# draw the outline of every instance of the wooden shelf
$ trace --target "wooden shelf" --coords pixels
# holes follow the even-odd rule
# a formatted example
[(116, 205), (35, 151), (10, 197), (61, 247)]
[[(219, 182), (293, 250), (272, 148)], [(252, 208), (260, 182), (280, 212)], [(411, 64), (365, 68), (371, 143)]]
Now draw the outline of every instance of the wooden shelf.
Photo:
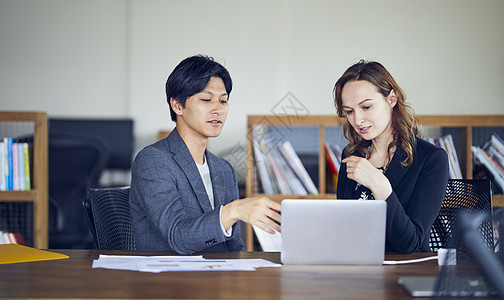
[[(323, 115), (293, 116), (285, 115), (281, 116), (273, 115), (249, 115), (247, 121), (247, 145), (246, 150), (247, 154), (246, 185), (246, 196), (260, 195), (254, 189), (254, 177), (253, 150), (251, 141), (253, 140), (253, 127), (257, 125), (274, 126), (311, 126), (318, 127), (319, 143), (318, 147), (319, 151), (319, 158), (318, 167), (319, 177), (318, 190), (323, 192), (318, 195), (310, 195), (306, 196), (294, 195), (267, 195), (270, 199), (280, 202), (284, 199), (293, 198), (305, 198), (332, 199), (336, 198), (336, 194), (326, 193), (326, 160), (324, 151), (325, 133), (325, 127), (340, 126), (346, 122), (345, 118), (340, 118), (334, 115)], [(473, 140), (473, 128), (478, 127), (504, 127), (504, 115), (417, 115), (420, 125), (444, 128), (452, 127), (461, 129), (462, 133), (463, 153), (458, 155), (461, 165), (464, 178), (472, 179), (473, 161), (471, 148)], [(247, 251), (253, 251), (253, 230), (251, 226), (247, 225), (247, 232), (246, 245)], [(504, 195), (493, 195), (492, 199), (494, 207), (504, 207)]]
[(0, 111), (0, 122), (30, 122), (34, 123), (33, 142), (33, 149), (32, 190), (28, 191), (0, 191), (0, 202), (33, 202), (33, 246), (37, 248), (44, 249), (48, 249), (48, 118), (46, 112), (18, 112), (14, 111), (10, 112), (4, 111)]
[(5, 202), (29, 202), (36, 201), (37, 197), (37, 191), (33, 190), (29, 191), (1, 191), (0, 194), (0, 201)]

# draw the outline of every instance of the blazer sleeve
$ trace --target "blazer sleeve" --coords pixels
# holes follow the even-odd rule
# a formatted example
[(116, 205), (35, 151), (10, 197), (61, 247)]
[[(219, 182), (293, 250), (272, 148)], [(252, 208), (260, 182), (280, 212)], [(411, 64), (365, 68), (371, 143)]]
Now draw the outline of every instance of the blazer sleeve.
[[(241, 237), (241, 227), (242, 221), (237, 221), (232, 227), (232, 234), (230, 237), (226, 237), (227, 241), (226, 242), (226, 251), (244, 251), (245, 247), (244, 243)], [(233, 191), (230, 199), (225, 202), (228, 203), (234, 200), (239, 198), (238, 182), (236, 174), (230, 164), (226, 160), (226, 164), (229, 166), (230, 172), (228, 178), (232, 178), (232, 187), (235, 187), (229, 189)]]
[[(428, 249), (422, 249), (422, 244), (424, 244), (440, 208), (442, 200), (444, 199), (448, 177), (448, 159), (446, 153), (443, 149), (437, 148), (424, 159), (420, 165), (413, 166), (410, 168), (419, 168), (418, 172), (410, 172), (418, 175), (418, 177), (406, 173), (404, 178), (397, 190), (393, 190), (390, 196), (386, 199), (387, 203), (387, 219), (386, 226), (387, 244), (395, 251), (401, 253), (410, 253), (416, 251), (428, 251)], [(405, 195), (410, 195), (410, 199), (399, 199)]]

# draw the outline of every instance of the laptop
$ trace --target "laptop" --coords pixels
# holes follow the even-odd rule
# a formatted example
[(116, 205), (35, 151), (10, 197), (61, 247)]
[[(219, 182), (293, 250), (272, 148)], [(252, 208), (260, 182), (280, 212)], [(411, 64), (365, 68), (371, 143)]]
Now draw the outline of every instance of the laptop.
[(386, 201), (370, 200), (304, 199), (284, 199), (282, 203), (282, 239), (281, 260), (283, 264), (311, 264), (362, 265), (380, 265), (384, 262), (385, 243)]
[[(496, 253), (493, 248), (486, 246), (479, 227), (485, 222), (492, 221), (492, 214), (488, 212), (475, 211), (469, 212), (461, 209), (457, 216), (447, 244), (455, 247), (456, 251), (450, 252), (456, 255), (456, 264), (442, 265), (438, 277), (401, 277), (398, 281), (411, 296), (441, 298), (448, 297), (499, 297), (504, 300), (504, 252)], [(504, 217), (496, 213), (493, 221), (498, 222)], [(499, 232), (499, 240), (504, 237), (503, 233)]]
[(453, 274), (444, 274), (446, 276), (445, 281), (442, 287), (440, 287), (439, 278), (434, 276), (402, 277), (398, 279), (398, 283), (405, 288), (408, 293), (413, 297), (432, 297), (436, 296), (443, 297), (447, 296), (454, 297), (489, 297), (496, 296), (495, 290), (485, 282), (485, 279), (480, 275), (467, 274), (463, 275), (459, 274), (454, 274), (456, 272), (449, 272)]

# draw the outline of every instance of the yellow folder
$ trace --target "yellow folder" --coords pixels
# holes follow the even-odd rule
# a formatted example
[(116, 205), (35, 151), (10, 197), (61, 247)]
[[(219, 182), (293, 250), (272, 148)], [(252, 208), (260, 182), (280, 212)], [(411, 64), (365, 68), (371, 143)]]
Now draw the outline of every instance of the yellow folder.
[(49, 260), (62, 259), (69, 258), (69, 256), (63, 254), (42, 250), (21, 245), (17, 244), (2, 244), (0, 247), (0, 264), (4, 264), (24, 262), (38, 261)]

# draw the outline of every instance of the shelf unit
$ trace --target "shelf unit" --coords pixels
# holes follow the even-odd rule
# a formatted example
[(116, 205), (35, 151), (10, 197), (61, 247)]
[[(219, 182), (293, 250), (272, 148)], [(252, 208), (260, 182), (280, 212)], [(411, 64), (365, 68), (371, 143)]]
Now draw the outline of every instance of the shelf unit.
[(16, 112), (0, 111), (0, 122), (30, 122), (34, 123), (33, 141), (33, 150), (32, 189), (29, 191), (0, 191), (0, 202), (33, 202), (33, 247), (41, 249), (48, 249), (48, 118), (46, 112)]
[[(309, 195), (310, 198), (336, 198), (335, 194), (324, 193), (326, 190), (326, 161), (324, 149), (325, 135), (325, 127), (340, 126), (346, 122), (345, 118), (340, 118), (334, 115), (310, 115), (306, 116), (274, 115), (249, 115), (247, 119), (247, 143), (246, 150), (247, 154), (246, 171), (246, 197), (261, 195), (256, 192), (257, 188), (253, 183), (258, 182), (254, 178), (253, 150), (252, 146), (253, 134), (253, 127), (257, 125), (274, 126), (313, 126), (318, 127), (319, 141), (318, 171), (319, 175), (318, 190), (321, 191), (318, 195)], [(504, 127), (504, 115), (417, 115), (420, 125), (429, 127), (450, 128), (459, 128), (461, 131), (461, 139), (463, 146), (462, 154), (458, 153), (464, 177), (468, 179), (472, 178), (473, 162), (471, 148), (473, 141), (473, 128), (480, 127)], [(246, 241), (246, 245), (247, 251), (253, 251), (253, 227), (247, 224)], [(267, 196), (271, 199), (279, 202), (284, 199), (291, 198), (305, 198), (308, 196), (272, 194)], [(504, 206), (504, 195), (493, 195), (493, 206), (500, 207)]]

